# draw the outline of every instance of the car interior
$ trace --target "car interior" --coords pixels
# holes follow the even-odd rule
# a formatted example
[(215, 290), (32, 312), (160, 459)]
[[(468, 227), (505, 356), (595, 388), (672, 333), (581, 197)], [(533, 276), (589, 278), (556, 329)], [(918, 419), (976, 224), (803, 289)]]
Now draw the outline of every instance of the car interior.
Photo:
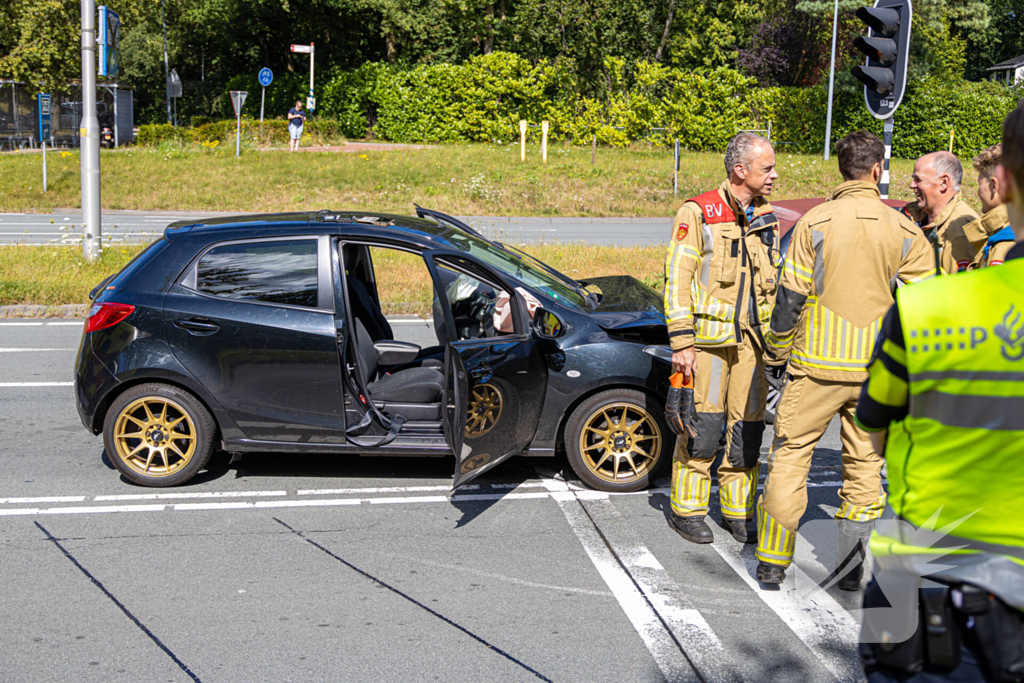
[[(370, 245), (347, 243), (341, 246), (341, 261), (344, 265), (346, 294), (353, 332), (351, 337), (357, 369), (374, 404), (385, 413), (406, 417), (403, 433), (414, 432), (437, 433), (441, 427), (441, 398), (444, 387), (444, 354), (449, 335), (436, 290), (432, 306), (435, 329), (440, 345), (423, 348), (414, 343), (394, 339), (395, 334), (382, 309)], [(504, 334), (494, 326), (495, 303), (505, 292), (471, 275), (439, 262), (437, 271), (445, 287), (445, 295), (453, 314), (457, 339), (489, 338)]]

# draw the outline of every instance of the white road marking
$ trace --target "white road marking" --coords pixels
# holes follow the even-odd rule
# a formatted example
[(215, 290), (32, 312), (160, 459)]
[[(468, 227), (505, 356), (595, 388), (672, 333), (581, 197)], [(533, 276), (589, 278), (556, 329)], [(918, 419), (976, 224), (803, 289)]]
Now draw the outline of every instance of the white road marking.
[(78, 349), (70, 348), (0, 348), (0, 353), (36, 352), (58, 352), (75, 351)]
[(595, 527), (595, 523), (622, 518), (607, 494), (591, 491), (570, 491), (564, 481), (548, 479), (543, 482), (559, 505), (591, 560), (610, 588), (650, 651), (667, 681), (685, 680), (724, 681), (740, 680), (740, 676), (732, 667), (721, 643), (701, 613), (681, 597), (679, 587), (648, 548), (619, 524), (601, 525), (603, 539)]
[(755, 576), (757, 562), (752, 545), (741, 545), (726, 539), (724, 531), (713, 528), (716, 538), (712, 546), (734, 571), (758, 596), (807, 646), (830, 672), (840, 681), (863, 681), (863, 675), (858, 650), (860, 627), (856, 620), (826, 592), (820, 592), (811, 596), (801, 594), (797, 589), (797, 585), (809, 586), (814, 584), (795, 564), (788, 569), (785, 583), (777, 590), (767, 590), (761, 587)]
[(673, 638), (629, 575), (618, 562), (603, 540), (572, 491), (550, 491), (588, 556), (651, 654), (666, 681), (699, 681), (697, 675), (689, 665)]
[(0, 325), (13, 326), (41, 326), (45, 324), (42, 322), (2, 322)]
[[(434, 486), (383, 487), (298, 490), (295, 495), (337, 495), (383, 493), (407, 493), (445, 491), (452, 490), (450, 485)], [(486, 488), (497, 489), (544, 488), (544, 482), (524, 482), (515, 484), (497, 484), (487, 485)], [(479, 490), (486, 486), (470, 484), (459, 487), (458, 491)]]
[(0, 382), (0, 387), (6, 388), (25, 387), (70, 387), (75, 384), (72, 382)]
[(162, 493), (115, 495), (100, 495), (93, 498), (94, 502), (113, 501), (157, 500), (168, 499), (191, 499), (245, 497), (263, 497), (286, 496), (287, 491), (240, 491), (236, 492), (201, 492), (179, 493)]
[(24, 504), (47, 503), (76, 502), (81, 502), (85, 500), (85, 496), (48, 496), (46, 497), (34, 497), (12, 498), (0, 498), (0, 504)]

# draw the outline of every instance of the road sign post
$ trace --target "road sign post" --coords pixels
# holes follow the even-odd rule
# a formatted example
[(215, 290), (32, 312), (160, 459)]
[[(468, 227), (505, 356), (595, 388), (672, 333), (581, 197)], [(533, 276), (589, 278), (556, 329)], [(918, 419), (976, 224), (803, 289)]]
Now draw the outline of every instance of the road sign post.
[(236, 158), (240, 157), (240, 118), (243, 105), (247, 95), (247, 91), (230, 91), (231, 100), (236, 116)]
[(99, 258), (102, 249), (101, 232), (99, 126), (97, 115), (96, 88), (96, 12), (94, 0), (81, 0), (81, 52), (82, 116), (79, 128), (81, 159), (81, 195), (83, 240), (82, 245), (83, 258), (89, 262)]
[(260, 122), (262, 127), (264, 118), (265, 90), (272, 83), (273, 77), (272, 71), (268, 68), (264, 67), (258, 72), (258, 80), (262, 87), (260, 117)]
[(50, 94), (39, 94), (37, 97), (38, 104), (37, 108), (38, 112), (39, 124), (38, 128), (40, 141), (42, 150), (42, 171), (43, 191), (47, 192), (48, 188), (47, 183), (46, 142), (51, 136), (51, 109), (52, 99)]
[(309, 93), (306, 102), (310, 114), (315, 107), (314, 84), (314, 42), (307, 45), (292, 44), (290, 47), (292, 53), (308, 53), (310, 57), (310, 78)]
[(902, 101), (906, 88), (912, 20), (912, 0), (876, 0), (874, 7), (860, 7), (855, 15), (869, 27), (868, 37), (860, 36), (854, 40), (854, 47), (867, 56), (865, 64), (851, 69), (851, 73), (865, 85), (865, 103), (872, 116), (883, 120), (885, 153), (882, 177), (879, 185), (882, 198), (888, 198), (889, 178), (894, 113)]
[(182, 83), (180, 78), (175, 69), (170, 70), (170, 80), (169, 95), (173, 100), (174, 104), (173, 109), (173, 124), (176, 128), (178, 124), (177, 117), (177, 99), (182, 98)]

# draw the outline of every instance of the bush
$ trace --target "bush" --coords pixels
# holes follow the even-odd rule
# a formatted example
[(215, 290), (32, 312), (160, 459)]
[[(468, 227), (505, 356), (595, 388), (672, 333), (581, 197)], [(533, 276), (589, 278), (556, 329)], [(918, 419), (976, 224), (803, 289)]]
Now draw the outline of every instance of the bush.
[[(201, 124), (195, 128), (174, 127), (169, 124), (156, 124), (140, 126), (136, 144), (147, 146), (158, 146), (162, 144), (171, 144), (180, 145), (210, 143), (216, 141), (223, 144), (234, 142), (237, 123), (234, 119)], [(258, 146), (267, 146), (274, 143), (283, 143), (289, 139), (288, 124), (286, 120), (267, 120), (262, 124), (257, 120), (243, 118), (241, 122), (241, 134), (243, 142), (254, 144)], [(302, 145), (341, 145), (345, 140), (337, 121), (325, 119), (313, 119), (305, 124)]]
[[(773, 140), (787, 142), (792, 151), (821, 152), (824, 141), (827, 91), (825, 87), (799, 88), (792, 87), (758, 88), (754, 80), (730, 69), (687, 71), (641, 61), (628, 64), (618, 57), (605, 60), (608, 87), (600, 98), (581, 97), (572, 60), (530, 62), (517, 54), (499, 53), (475, 57), (461, 64), (437, 64), (406, 67), (371, 62), (351, 71), (334, 71), (321, 91), (319, 107), (349, 137), (375, 136), (397, 142), (513, 141), (518, 137), (518, 120), (550, 121), (550, 137), (587, 145), (595, 134), (602, 144), (621, 146), (644, 140), (663, 145), (678, 137), (685, 148), (698, 151), (722, 150), (731, 136), (742, 129), (764, 129), (771, 122)], [(948, 147), (949, 131), (955, 129), (954, 151), (965, 158), (998, 141), (1002, 118), (1014, 107), (1020, 92), (992, 83), (912, 81), (895, 119), (894, 156), (909, 157)], [(867, 112), (861, 91), (837, 89), (833, 109), (832, 143), (850, 131), (863, 127), (881, 135), (882, 123)], [(540, 132), (531, 127), (529, 137), (536, 140)]]

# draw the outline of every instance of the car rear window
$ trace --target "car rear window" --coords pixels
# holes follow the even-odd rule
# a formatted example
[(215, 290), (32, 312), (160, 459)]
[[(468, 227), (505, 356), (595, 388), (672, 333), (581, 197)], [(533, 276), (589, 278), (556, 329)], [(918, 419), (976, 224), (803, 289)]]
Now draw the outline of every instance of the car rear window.
[(196, 290), (209, 295), (233, 299), (316, 308), (318, 304), (317, 259), (317, 240), (282, 240), (232, 244), (213, 248), (200, 259), (196, 271)]

